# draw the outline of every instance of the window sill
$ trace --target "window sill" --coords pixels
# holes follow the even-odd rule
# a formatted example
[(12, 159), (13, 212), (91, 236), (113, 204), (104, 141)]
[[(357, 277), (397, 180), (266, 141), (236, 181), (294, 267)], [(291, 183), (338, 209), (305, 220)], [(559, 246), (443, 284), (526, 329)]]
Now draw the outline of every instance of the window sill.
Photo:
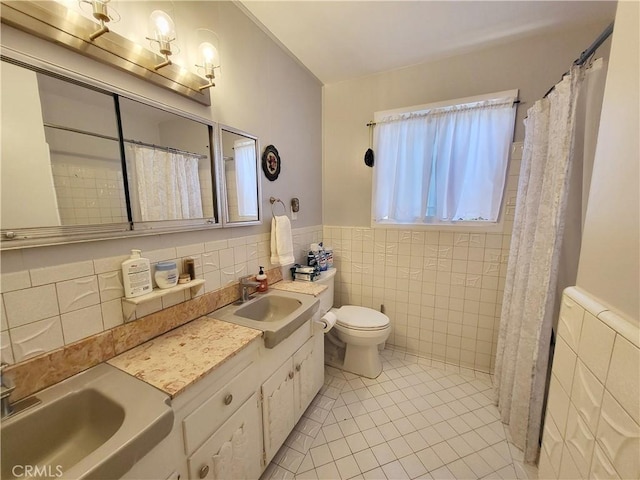
[(421, 224), (409, 223), (405, 224), (399, 223), (391, 223), (371, 222), (371, 227), (375, 229), (409, 230), (420, 231), (449, 231), (454, 232), (467, 231), (471, 231), (479, 233), (510, 233), (512, 222), (501, 221), (495, 223), (491, 222), (484, 223), (474, 222), (439, 223), (425, 224)]

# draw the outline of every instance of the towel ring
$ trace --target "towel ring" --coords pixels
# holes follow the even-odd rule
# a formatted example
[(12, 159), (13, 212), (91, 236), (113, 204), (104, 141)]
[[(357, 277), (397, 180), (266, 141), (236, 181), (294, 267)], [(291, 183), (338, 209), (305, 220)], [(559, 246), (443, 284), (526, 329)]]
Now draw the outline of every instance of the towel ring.
[(269, 200), (271, 204), (272, 216), (276, 216), (274, 212), (274, 205), (277, 201), (278, 202), (282, 205), (284, 210), (284, 214), (286, 215), (286, 207), (284, 203), (278, 198), (272, 197), (271, 196)]

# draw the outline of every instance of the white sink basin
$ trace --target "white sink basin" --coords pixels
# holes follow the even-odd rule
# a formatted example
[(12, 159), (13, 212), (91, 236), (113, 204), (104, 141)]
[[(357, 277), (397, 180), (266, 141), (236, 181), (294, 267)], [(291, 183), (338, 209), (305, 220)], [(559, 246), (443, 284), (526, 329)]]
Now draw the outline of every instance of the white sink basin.
[(319, 307), (319, 300), (313, 296), (283, 291), (271, 291), (264, 294), (256, 294), (254, 298), (242, 304), (232, 304), (222, 308), (208, 315), (210, 317), (263, 331), (264, 344), (266, 348), (272, 348), (285, 339), (312, 317)]
[(235, 315), (252, 320), (264, 322), (277, 322), (282, 320), (297, 310), (303, 304), (300, 300), (293, 298), (274, 294), (259, 297), (254, 300), (243, 305), (235, 311)]
[(101, 364), (35, 394), (41, 402), (32, 408), (2, 419), (0, 434), (2, 443), (1, 460), (1, 479), (23, 478), (24, 466), (37, 466), (46, 478), (53, 477), (80, 479), (106, 479), (119, 478), (168, 434), (173, 426), (173, 411), (169, 404), (169, 397), (151, 386), (108, 364)]

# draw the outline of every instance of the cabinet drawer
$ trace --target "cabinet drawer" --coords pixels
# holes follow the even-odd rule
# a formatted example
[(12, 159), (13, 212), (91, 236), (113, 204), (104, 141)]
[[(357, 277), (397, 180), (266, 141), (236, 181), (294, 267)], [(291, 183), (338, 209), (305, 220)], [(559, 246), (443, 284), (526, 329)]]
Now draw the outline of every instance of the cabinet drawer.
[(250, 395), (256, 391), (258, 384), (258, 377), (256, 369), (252, 363), (221, 388), (200, 406), (183, 420), (183, 425), (186, 453), (190, 453), (194, 450), (239, 408)]
[(262, 453), (258, 395), (254, 394), (199, 448), (188, 459), (189, 479), (195, 479), (237, 480), (248, 479), (256, 479), (260, 476), (262, 469), (261, 459)]

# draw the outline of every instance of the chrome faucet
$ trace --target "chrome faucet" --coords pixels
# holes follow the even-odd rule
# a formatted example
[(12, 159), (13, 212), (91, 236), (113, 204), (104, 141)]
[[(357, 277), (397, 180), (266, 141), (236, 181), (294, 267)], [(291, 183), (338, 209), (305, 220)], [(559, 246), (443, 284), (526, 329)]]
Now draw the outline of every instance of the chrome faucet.
[(7, 384), (5, 384), (4, 372), (5, 368), (9, 366), (7, 363), (2, 362), (0, 365), (0, 418), (7, 417), (13, 413), (13, 408), (10, 402), (9, 397), (15, 389), (14, 385), (10, 386)]
[(240, 278), (239, 284), (240, 286), (240, 299), (241, 303), (248, 301), (253, 296), (248, 294), (248, 287), (258, 287), (260, 284), (260, 282), (249, 280), (253, 275), (248, 275)]

